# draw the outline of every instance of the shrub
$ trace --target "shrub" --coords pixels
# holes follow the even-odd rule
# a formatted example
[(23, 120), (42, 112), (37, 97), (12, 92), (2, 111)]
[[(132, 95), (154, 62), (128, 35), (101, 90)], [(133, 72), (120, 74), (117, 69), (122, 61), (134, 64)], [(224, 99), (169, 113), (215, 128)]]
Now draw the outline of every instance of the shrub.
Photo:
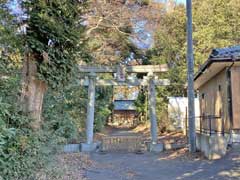
[(47, 168), (54, 168), (48, 165), (52, 163), (53, 159), (57, 153), (59, 148), (59, 144), (66, 141), (67, 138), (71, 138), (74, 131), (74, 125), (69, 122), (67, 118), (63, 117), (57, 120), (53, 118), (44, 124), (42, 130), (36, 132), (32, 131), (29, 125), (31, 119), (21, 114), (21, 112), (14, 106), (4, 102), (0, 98), (0, 173), (0, 179), (7, 180), (19, 180), (17, 179), (26, 180), (36, 179), (36, 174), (41, 170), (47, 174)]

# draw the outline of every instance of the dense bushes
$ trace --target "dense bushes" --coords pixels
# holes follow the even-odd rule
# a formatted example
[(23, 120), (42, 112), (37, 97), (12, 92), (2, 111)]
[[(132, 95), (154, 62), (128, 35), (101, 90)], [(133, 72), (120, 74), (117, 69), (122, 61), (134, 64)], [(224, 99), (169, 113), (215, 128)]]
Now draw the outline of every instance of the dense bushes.
[(33, 132), (28, 126), (28, 125), (31, 120), (23, 116), (12, 106), (1, 101), (0, 104), (0, 169), (1, 175), (3, 179), (31, 179), (31, 176), (33, 176), (35, 171), (43, 166), (44, 152), (41, 148), (42, 148), (47, 138), (45, 133), (38, 132), (38, 133)]
[(113, 92), (113, 88), (110, 86), (108, 87), (98, 87), (96, 90), (96, 103), (95, 108), (96, 106), (95, 115), (95, 119), (94, 130), (97, 131), (101, 131), (106, 124), (107, 122), (107, 120), (111, 113), (113, 108), (112, 101)]
[[(75, 124), (67, 113), (63, 113), (59, 116), (57, 109), (52, 108), (51, 111), (46, 111), (45, 116), (45, 122), (40, 131), (34, 132), (29, 126), (31, 119), (23, 115), (18, 105), (12, 102), (17, 102), (17, 93), (19, 85), (19, 79), (16, 75), (11, 75), (6, 78), (0, 80), (0, 136), (0, 179), (11, 180), (19, 179), (24, 180), (36, 179), (36, 176), (39, 171), (46, 175), (52, 171), (49, 165), (57, 153), (60, 144), (65, 143), (68, 139), (76, 136), (77, 132)], [(49, 99), (46, 99), (45, 104), (46, 108), (53, 105)], [(51, 94), (52, 98), (56, 96)]]
[[(157, 91), (156, 98), (156, 109), (158, 125), (159, 131), (163, 132), (170, 129), (171, 125), (171, 123), (168, 118), (167, 114), (168, 108), (168, 98), (169, 93), (165, 87), (156, 87), (156, 93)], [(149, 115), (148, 92), (147, 88), (142, 88), (142, 89), (139, 94), (137, 99), (134, 104), (138, 113), (140, 113), (142, 117), (141, 118), (141, 122), (139, 123), (145, 123), (149, 121), (150, 123)]]
[[(22, 114), (18, 105), (12, 102), (17, 102), (19, 84), (20, 80), (17, 75), (10, 75), (5, 79), (0, 79), (0, 161), (0, 179), (9, 180), (13, 180), (17, 179), (26, 180), (34, 179), (39, 171), (48, 175), (52, 170), (53, 166), (48, 166), (50, 165), (62, 144), (71, 143), (74, 139), (74, 142), (78, 143), (80, 138), (85, 135), (84, 127), (85, 125), (87, 101), (87, 88), (83, 88), (79, 89), (79, 86), (74, 86), (74, 80), (72, 85), (66, 86), (62, 90), (57, 92), (49, 89), (44, 99), (43, 112), (43, 120), (42, 129), (36, 132), (32, 131), (29, 125), (32, 120)], [(100, 131), (105, 124), (107, 118), (111, 112), (111, 106), (112, 88), (97, 88), (96, 99), (95, 131)], [(56, 175), (58, 172), (52, 174)]]
[[(31, 131), (28, 127), (14, 127), (8, 128), (5, 126), (1, 125), (0, 138), (0, 166), (1, 178), (5, 180), (13, 180), (17, 179), (26, 180), (35, 179), (39, 171), (46, 176), (48, 176), (47, 172), (54, 168), (48, 165), (52, 162), (54, 158), (57, 153), (58, 147), (59, 142), (63, 139), (55, 133), (51, 133), (51, 131), (43, 130), (36, 132)], [(25, 125), (29, 123), (26, 118), (19, 116), (14, 116), (21, 120), (26, 120)]]

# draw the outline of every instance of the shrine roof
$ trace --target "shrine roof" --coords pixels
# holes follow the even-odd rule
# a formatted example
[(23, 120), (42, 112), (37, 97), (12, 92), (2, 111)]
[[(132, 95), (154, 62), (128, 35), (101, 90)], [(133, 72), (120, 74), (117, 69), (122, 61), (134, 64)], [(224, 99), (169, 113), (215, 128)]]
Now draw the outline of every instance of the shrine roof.
[(115, 100), (114, 103), (114, 110), (136, 110), (136, 108), (134, 104), (134, 100)]

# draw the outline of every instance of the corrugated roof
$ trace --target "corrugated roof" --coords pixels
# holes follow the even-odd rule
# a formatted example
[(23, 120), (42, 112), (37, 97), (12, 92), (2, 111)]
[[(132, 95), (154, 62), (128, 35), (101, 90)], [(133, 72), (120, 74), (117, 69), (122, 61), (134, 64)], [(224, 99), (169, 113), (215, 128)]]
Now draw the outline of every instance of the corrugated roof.
[(136, 108), (134, 104), (134, 101), (130, 100), (116, 100), (118, 101), (114, 101), (114, 110), (136, 110)]

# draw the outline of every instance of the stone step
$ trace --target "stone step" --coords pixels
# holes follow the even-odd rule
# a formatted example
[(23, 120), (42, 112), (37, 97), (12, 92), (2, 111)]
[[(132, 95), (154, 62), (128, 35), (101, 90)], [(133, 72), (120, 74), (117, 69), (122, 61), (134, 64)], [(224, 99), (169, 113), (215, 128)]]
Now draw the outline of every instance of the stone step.
[(132, 136), (134, 135), (129, 136), (123, 135), (125, 136), (111, 136), (103, 137), (102, 140), (102, 144), (101, 151), (112, 152), (140, 152), (145, 151), (146, 147), (145, 146), (143, 138), (140, 136)]

